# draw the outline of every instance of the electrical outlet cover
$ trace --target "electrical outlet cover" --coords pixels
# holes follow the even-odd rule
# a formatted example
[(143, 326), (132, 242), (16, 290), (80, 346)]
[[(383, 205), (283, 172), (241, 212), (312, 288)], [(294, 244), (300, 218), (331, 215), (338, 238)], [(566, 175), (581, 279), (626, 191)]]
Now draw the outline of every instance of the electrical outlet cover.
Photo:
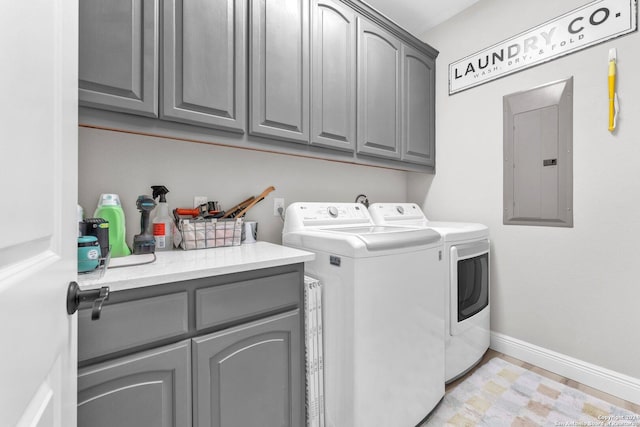
[[(281, 216), (281, 214), (284, 214), (284, 206), (285, 202), (284, 198), (274, 198), (274, 208), (273, 215), (276, 216)], [(282, 213), (278, 212), (278, 209), (282, 208)]]
[(208, 201), (208, 200), (207, 196), (194, 196), (194, 206), (192, 207), (196, 208), (203, 204), (207, 203)]

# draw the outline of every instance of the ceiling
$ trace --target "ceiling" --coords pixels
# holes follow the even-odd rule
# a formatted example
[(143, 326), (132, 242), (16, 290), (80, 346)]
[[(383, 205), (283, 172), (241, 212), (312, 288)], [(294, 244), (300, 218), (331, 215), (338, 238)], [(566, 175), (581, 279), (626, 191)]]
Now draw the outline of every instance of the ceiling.
[(417, 37), (419, 37), (433, 27), (443, 22), (477, 2), (479, 0), (363, 0), (367, 3), (394, 21), (399, 25)]

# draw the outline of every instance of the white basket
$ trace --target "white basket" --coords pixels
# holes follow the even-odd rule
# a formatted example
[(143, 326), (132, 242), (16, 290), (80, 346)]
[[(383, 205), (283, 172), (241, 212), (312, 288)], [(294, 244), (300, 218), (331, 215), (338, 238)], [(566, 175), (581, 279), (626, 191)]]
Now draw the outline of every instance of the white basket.
[(207, 218), (205, 219), (181, 219), (178, 225), (181, 239), (180, 243), (180, 247), (185, 250), (201, 249), (219, 247), (238, 246), (241, 242), (241, 238), (243, 218), (229, 219), (221, 219)]

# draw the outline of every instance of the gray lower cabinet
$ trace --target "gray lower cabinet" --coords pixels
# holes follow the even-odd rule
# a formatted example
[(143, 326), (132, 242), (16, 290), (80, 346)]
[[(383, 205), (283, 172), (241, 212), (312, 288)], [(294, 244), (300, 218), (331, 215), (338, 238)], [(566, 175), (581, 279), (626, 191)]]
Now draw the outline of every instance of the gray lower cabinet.
[(250, 128), (250, 134), (309, 144), (309, 0), (251, 0), (250, 5), (249, 76)]
[(304, 417), (302, 397), (304, 392), (300, 386), (301, 367), (300, 362), (300, 313), (297, 310), (258, 321), (220, 332), (193, 339), (194, 427), (262, 427), (266, 426), (299, 427), (304, 425)]
[(81, 0), (79, 4), (79, 105), (155, 117), (158, 115), (158, 25), (159, 21), (158, 0)]
[(163, 71), (161, 117), (165, 119), (240, 132), (244, 132), (246, 123), (246, 0), (163, 0)]
[(354, 151), (356, 143), (356, 13), (338, 0), (313, 0), (312, 9), (312, 32), (311, 40), (312, 52), (311, 75), (311, 144), (350, 151)]
[(112, 292), (102, 308), (100, 319), (91, 321), (91, 308), (82, 308), (78, 313), (78, 427), (85, 427), (290, 427), (304, 426), (304, 362), (303, 291), (304, 265), (300, 263), (179, 282)]
[(402, 160), (409, 162), (435, 167), (435, 64), (434, 59), (407, 45), (403, 44), (402, 49), (403, 73), (403, 89)]
[(182, 427), (191, 425), (191, 374), (190, 361), (191, 341), (187, 340), (182, 342), (96, 365), (79, 370), (78, 379), (78, 427)]
[(402, 122), (401, 99), (402, 88), (401, 83), (401, 42), (392, 34), (364, 19), (358, 17), (358, 98), (357, 107), (358, 111), (357, 146), (358, 153), (399, 160), (401, 156), (401, 130)]

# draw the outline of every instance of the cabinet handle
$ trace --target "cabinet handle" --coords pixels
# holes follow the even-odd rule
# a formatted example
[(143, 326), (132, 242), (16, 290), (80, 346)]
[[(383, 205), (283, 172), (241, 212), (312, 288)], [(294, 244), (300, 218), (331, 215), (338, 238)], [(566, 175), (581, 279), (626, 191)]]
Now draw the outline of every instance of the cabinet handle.
[(69, 283), (67, 295), (67, 313), (70, 315), (75, 313), (80, 305), (85, 302), (93, 302), (92, 309), (91, 320), (99, 320), (104, 301), (108, 300), (110, 291), (109, 287), (105, 286), (98, 289), (84, 290), (86, 291), (81, 290), (77, 282), (73, 281)]

